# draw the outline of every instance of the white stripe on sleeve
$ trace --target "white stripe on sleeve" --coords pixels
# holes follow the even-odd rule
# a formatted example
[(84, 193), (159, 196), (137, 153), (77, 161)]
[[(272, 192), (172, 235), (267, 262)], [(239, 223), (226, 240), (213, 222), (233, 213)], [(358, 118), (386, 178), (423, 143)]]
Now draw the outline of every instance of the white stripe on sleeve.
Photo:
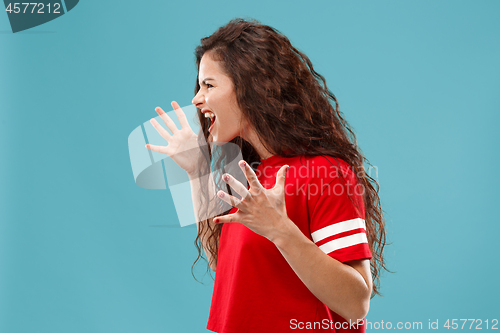
[(365, 233), (361, 232), (362, 233), (358, 233), (333, 240), (324, 244), (318, 247), (326, 254), (335, 251), (339, 249), (363, 243), (368, 243), (367, 238)]
[(365, 223), (364, 219), (358, 218), (353, 219), (337, 223), (328, 226), (311, 233), (312, 238), (315, 243), (324, 239), (328, 237), (333, 236), (340, 233), (356, 229), (361, 228), (366, 230)]

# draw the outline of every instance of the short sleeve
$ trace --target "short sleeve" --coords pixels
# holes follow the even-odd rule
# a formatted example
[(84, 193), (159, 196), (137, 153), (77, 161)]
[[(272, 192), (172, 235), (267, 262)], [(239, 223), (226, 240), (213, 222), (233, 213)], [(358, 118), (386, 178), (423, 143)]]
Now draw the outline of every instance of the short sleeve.
[(310, 231), (313, 242), (324, 252), (330, 256), (342, 262), (361, 259), (371, 259), (372, 255), (368, 244), (365, 221), (365, 212), (363, 202), (363, 189), (356, 181), (352, 173), (344, 177), (337, 177), (322, 187), (322, 191), (316, 199), (312, 211), (310, 223)]

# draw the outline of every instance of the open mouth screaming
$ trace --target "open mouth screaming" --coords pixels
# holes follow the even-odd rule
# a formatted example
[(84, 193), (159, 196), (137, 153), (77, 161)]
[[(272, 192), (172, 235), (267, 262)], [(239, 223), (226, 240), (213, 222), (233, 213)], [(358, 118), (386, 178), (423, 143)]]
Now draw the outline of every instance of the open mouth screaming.
[(207, 119), (209, 124), (209, 128), (208, 131), (211, 132), (215, 123), (216, 117), (214, 113), (210, 112), (205, 112), (204, 114)]

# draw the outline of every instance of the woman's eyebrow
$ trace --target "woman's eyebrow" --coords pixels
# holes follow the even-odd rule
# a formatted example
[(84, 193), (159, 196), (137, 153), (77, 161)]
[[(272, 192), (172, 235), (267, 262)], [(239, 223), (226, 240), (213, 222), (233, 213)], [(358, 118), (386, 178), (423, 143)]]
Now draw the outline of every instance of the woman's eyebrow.
[(205, 78), (202, 82), (202, 84), (206, 84), (207, 81), (216, 81), (212, 78)]

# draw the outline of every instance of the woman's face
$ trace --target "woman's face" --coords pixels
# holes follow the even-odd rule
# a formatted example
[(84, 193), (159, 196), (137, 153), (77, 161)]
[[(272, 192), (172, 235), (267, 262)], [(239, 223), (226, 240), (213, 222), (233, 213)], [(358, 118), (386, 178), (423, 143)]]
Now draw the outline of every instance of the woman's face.
[(228, 142), (236, 137), (241, 135), (244, 128), (244, 124), (241, 110), (238, 106), (233, 82), (223, 71), (221, 62), (213, 60), (208, 51), (203, 56), (200, 62), (198, 77), (199, 81), (200, 89), (191, 102), (204, 113), (212, 113), (216, 116), (212, 118), (212, 124), (209, 130), (213, 138), (213, 142)]

